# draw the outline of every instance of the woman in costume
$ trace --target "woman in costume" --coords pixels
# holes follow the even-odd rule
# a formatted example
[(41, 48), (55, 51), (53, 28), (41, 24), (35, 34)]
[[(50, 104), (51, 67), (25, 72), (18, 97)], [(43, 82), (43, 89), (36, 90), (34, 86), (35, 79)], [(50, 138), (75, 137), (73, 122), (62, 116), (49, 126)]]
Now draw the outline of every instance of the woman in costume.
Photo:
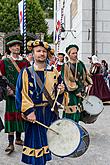
[(95, 55), (93, 55), (92, 58), (92, 63), (93, 63), (92, 67), (90, 71), (91, 77), (93, 81), (93, 85), (89, 93), (90, 95), (94, 95), (101, 99), (103, 102), (109, 102), (110, 100), (110, 92), (108, 87), (104, 79), (102, 72), (102, 67), (100, 62), (99, 61), (97, 56)]
[[(49, 150), (47, 139), (47, 134), (46, 136), (47, 129), (42, 126), (35, 123), (30, 122), (30, 121), (34, 121), (36, 120), (48, 126), (55, 120), (57, 119), (57, 115), (56, 115), (55, 111), (51, 111), (51, 101), (52, 99), (52, 103), (55, 98), (55, 90), (60, 89), (60, 93), (59, 97), (60, 101), (63, 98), (64, 86), (63, 84), (58, 84), (62, 81), (56, 69), (51, 66), (48, 65), (47, 53), (51, 51), (51, 50), (50, 46), (45, 42), (39, 41), (40, 40), (35, 40), (31, 45), (33, 50), (34, 62), (34, 64), (30, 67), (23, 70), (20, 74), (17, 81), (16, 90), (16, 103), (17, 109), (20, 109), (24, 117), (25, 115), (28, 121), (25, 122), (25, 136), (23, 150), (22, 157), (22, 161), (27, 164), (38, 165), (45, 165), (47, 161), (51, 160), (51, 154)], [(49, 95), (50, 99), (45, 95), (45, 89), (47, 90)], [(40, 79), (42, 83), (40, 88), (39, 82), (38, 84), (39, 78)]]
[(101, 73), (103, 74), (105, 81), (107, 81), (108, 71), (108, 65), (106, 61), (104, 60), (102, 60), (101, 63), (101, 68), (102, 66)]
[(65, 83), (67, 88), (67, 92), (65, 92), (64, 97), (64, 104), (65, 108), (64, 110), (63, 117), (69, 118), (77, 122), (80, 120), (80, 113), (82, 109), (82, 96), (85, 92), (85, 87), (86, 87), (90, 88), (92, 84), (92, 81), (88, 74), (88, 73), (84, 64), (82, 61), (78, 60), (78, 53), (79, 47), (76, 45), (70, 45), (66, 48), (66, 52), (68, 55), (70, 60), (66, 63), (63, 65), (61, 73), (63, 79)]

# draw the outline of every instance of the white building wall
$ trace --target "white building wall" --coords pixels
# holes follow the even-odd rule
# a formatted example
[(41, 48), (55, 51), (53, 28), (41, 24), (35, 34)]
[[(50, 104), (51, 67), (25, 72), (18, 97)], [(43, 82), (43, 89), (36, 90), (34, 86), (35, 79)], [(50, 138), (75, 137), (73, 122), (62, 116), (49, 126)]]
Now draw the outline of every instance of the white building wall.
[(82, 60), (86, 63), (88, 63), (88, 57), (91, 56), (91, 51), (92, 47), (91, 42), (92, 38), (90, 37), (92, 37), (91, 33), (92, 29), (92, 0), (82, 0), (82, 50), (81, 54), (82, 56)]
[[(65, 48), (70, 44), (75, 43), (73, 44), (78, 44), (79, 48), (80, 48), (79, 53), (79, 58), (80, 58), (86, 63), (88, 63), (88, 59), (87, 57), (92, 55), (92, 42), (91, 44), (92, 38), (92, 0), (78, 0), (78, 11), (77, 15), (73, 18), (72, 23), (72, 29), (76, 30), (76, 33), (74, 33), (76, 37), (77, 38), (73, 38), (73, 37), (69, 31), (68, 35), (65, 40), (61, 41), (60, 44), (60, 51), (61, 51), (65, 52)], [(109, 64), (110, 65), (110, 24), (110, 0), (96, 0), (96, 20), (95, 24), (96, 28), (95, 45), (96, 45), (95, 49), (98, 56), (100, 60), (105, 59)], [(70, 5), (72, 1), (73, 0), (66, 0), (65, 9), (66, 25), (65, 29), (70, 29)]]
[[(109, 64), (110, 66), (110, 60), (109, 62), (110, 54), (110, 1), (108, 0), (96, 0), (96, 15), (95, 30), (96, 34), (95, 39), (95, 47), (96, 53), (100, 60), (105, 59)], [(83, 57), (84, 61), (87, 61), (87, 57), (92, 55), (91, 53), (92, 47), (91, 49), (92, 43), (91, 44), (92, 36), (92, 4), (92, 0), (91, 1), (85, 0), (83, 0), (82, 7), (82, 17), (83, 31), (82, 29), (83, 35), (82, 39), (83, 37), (82, 48), (83, 46), (82, 55), (82, 59)], [(88, 41), (87, 39), (88, 33), (88, 29), (90, 29), (90, 37)]]
[[(72, 44), (76, 44), (80, 47), (79, 54), (79, 58), (81, 58), (82, 46), (82, 20), (81, 22), (82, 18), (82, 6), (80, 5), (79, 4), (83, 4), (81, 3), (82, 1), (83, 0), (79, 0), (78, 3), (78, 14), (76, 15), (72, 21), (72, 29), (71, 29), (72, 31), (76, 38), (74, 38), (72, 34), (70, 33), (72, 32), (68, 32), (68, 33), (67, 37), (63, 40), (61, 40), (60, 45), (60, 51), (65, 53), (65, 50), (68, 45)], [(65, 15), (65, 30), (70, 30), (70, 5), (72, 1), (73, 0), (66, 0), (64, 15)], [(72, 30), (76, 30), (76, 32), (75, 32)]]
[[(105, 59), (109, 64), (110, 66), (110, 59), (109, 61), (110, 57), (110, 0), (97, 0), (97, 4), (96, 5), (97, 9), (96, 18), (97, 22), (96, 31), (96, 41), (99, 47), (99, 43), (100, 45), (100, 50), (97, 46), (97, 50), (98, 58), (99, 56), (100, 60)], [(99, 31), (99, 26), (101, 26), (100, 30)]]

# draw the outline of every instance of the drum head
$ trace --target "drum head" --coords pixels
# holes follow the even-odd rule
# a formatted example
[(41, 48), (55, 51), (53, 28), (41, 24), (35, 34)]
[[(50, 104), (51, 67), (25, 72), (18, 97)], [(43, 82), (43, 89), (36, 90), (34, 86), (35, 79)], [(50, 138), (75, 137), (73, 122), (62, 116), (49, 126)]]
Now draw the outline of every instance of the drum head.
[(97, 115), (101, 113), (104, 107), (103, 108), (103, 103), (102, 102), (98, 97), (90, 95), (91, 96), (86, 97), (83, 101), (83, 107), (86, 112), (91, 115)]
[(80, 143), (81, 137), (80, 129), (79, 128), (76, 123), (71, 120), (67, 119), (61, 119), (56, 121), (49, 127), (51, 128), (58, 132), (60, 134), (58, 135), (50, 130), (48, 128), (47, 135), (48, 143), (50, 151), (55, 155), (60, 157), (64, 157), (69, 155), (73, 153), (78, 147)]

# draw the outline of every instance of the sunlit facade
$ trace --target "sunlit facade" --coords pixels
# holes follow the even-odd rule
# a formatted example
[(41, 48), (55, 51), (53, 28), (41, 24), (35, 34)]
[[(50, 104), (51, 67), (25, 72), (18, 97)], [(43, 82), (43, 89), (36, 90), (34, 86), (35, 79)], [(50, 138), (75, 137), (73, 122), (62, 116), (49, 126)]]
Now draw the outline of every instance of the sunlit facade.
[[(110, 53), (110, 0), (65, 0), (64, 12), (63, 17), (63, 24), (65, 31), (66, 32), (61, 33), (61, 36), (59, 44), (59, 51), (61, 51), (65, 52), (65, 49), (67, 45), (73, 43), (77, 44), (80, 48), (79, 53), (79, 58), (86, 62), (88, 62), (87, 56), (92, 56), (92, 55), (96, 53), (100, 60), (103, 59), (107, 60), (109, 63)], [(95, 20), (93, 20), (93, 11), (95, 14)], [(93, 1), (95, 2), (95, 8), (93, 8)], [(94, 30), (93, 28), (94, 25)], [(93, 37), (94, 34), (94, 39)], [(93, 50), (94, 47), (94, 52)]]

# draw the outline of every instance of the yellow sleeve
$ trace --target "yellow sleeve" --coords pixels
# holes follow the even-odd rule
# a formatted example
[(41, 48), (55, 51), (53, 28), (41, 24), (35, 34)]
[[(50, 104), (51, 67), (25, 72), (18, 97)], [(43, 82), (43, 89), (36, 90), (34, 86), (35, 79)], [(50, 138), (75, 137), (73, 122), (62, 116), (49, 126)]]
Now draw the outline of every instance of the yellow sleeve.
[(34, 108), (34, 104), (30, 97), (29, 98), (28, 91), (28, 83), (29, 83), (28, 79), (28, 75), (26, 70), (24, 70), (22, 76), (22, 101), (21, 112), (25, 113), (27, 111), (32, 108)]

